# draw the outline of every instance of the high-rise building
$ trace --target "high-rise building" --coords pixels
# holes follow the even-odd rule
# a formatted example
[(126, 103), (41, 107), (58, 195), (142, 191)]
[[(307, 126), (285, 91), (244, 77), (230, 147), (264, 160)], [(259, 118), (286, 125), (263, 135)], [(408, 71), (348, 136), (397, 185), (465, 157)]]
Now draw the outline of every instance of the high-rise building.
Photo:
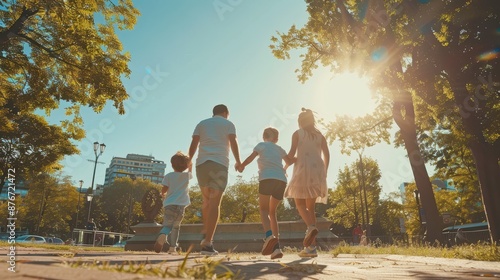
[(136, 154), (127, 154), (126, 158), (118, 157), (113, 157), (109, 166), (106, 170), (105, 180), (103, 188), (112, 184), (116, 178), (129, 177), (134, 179), (137, 178), (141, 178), (160, 184), (162, 181), (165, 174), (166, 164), (160, 160), (156, 160), (153, 156), (149, 156)]

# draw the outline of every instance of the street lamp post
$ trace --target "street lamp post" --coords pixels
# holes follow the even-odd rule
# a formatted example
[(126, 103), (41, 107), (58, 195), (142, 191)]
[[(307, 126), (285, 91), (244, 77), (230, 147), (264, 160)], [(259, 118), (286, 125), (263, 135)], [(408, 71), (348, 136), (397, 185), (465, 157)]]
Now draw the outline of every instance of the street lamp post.
[[(106, 147), (107, 146), (103, 143), (99, 144), (98, 142), (94, 142), (94, 151), (95, 157), (93, 174), (90, 193), (87, 197), (87, 198), (89, 202), (89, 208), (87, 220), (88, 221), (90, 220), (91, 212), (92, 199), (94, 183), (96, 168), (98, 159), (102, 154), (104, 151)], [(99, 153), (97, 152), (98, 150), (99, 148)]]
[(80, 205), (81, 190), (83, 185), (83, 180), (80, 180), (79, 182), (80, 188), (79, 186), (78, 199), (77, 212), (76, 217), (75, 224), (74, 228), (77, 228), (78, 226), (79, 213)]

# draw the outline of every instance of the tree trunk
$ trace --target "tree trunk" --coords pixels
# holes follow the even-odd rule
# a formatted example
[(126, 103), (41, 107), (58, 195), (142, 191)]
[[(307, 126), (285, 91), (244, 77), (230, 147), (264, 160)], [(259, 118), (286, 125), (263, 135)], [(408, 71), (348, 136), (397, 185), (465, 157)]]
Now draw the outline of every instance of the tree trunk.
[(452, 83), (452, 87), (454, 94), (455, 102), (459, 108), (462, 121), (465, 131), (469, 137), (467, 142), (473, 156), (476, 167), (485, 212), (490, 232), (490, 237), (492, 242), (500, 242), (500, 206), (498, 203), (500, 200), (500, 172), (499, 157), (495, 147), (495, 143), (488, 143), (483, 134), (481, 120), (476, 116), (475, 109), (470, 106), (466, 106), (471, 97), (468, 93), (466, 86), (466, 79), (458, 78), (456, 83)]
[(422, 221), (425, 221), (425, 241), (433, 243), (437, 240), (442, 243), (443, 239), (442, 230), (444, 226), (443, 222), (437, 207), (432, 186), (417, 140), (417, 135), (413, 103), (411, 95), (407, 91), (396, 95), (394, 99), (393, 112), (393, 116), (397, 125), (399, 126), (404, 143), (410, 162), (417, 188), (420, 194), (420, 199), (423, 210)]

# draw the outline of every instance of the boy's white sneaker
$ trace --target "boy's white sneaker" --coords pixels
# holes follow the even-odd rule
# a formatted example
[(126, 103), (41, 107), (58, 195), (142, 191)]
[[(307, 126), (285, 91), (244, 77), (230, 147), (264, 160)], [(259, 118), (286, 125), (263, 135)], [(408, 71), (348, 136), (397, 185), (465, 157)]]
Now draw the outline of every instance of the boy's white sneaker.
[(282, 258), (283, 257), (283, 253), (281, 249), (280, 248), (276, 248), (278, 249), (275, 249), (271, 255), (271, 259), (273, 259)]
[(169, 254), (175, 255), (179, 255), (179, 254), (176, 249), (176, 248), (171, 246), (167, 252)]
[(273, 250), (276, 244), (278, 244), (278, 240), (275, 236), (271, 235), (272, 236), (268, 236), (264, 241), (264, 244), (262, 249), (261, 251), (262, 255), (269, 255), (273, 253)]

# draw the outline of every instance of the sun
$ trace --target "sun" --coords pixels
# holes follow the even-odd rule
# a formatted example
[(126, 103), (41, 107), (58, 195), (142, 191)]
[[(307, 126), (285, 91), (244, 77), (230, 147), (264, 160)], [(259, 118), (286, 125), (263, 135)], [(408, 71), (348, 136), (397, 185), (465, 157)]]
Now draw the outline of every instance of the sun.
[(358, 75), (350, 72), (338, 74), (332, 77), (332, 73), (323, 73), (316, 83), (314, 97), (314, 102), (319, 111), (329, 117), (333, 117), (337, 115), (348, 115), (352, 117), (356, 117), (363, 116), (374, 111), (376, 103), (372, 95), (372, 91), (369, 86), (370, 80), (368, 77)]

